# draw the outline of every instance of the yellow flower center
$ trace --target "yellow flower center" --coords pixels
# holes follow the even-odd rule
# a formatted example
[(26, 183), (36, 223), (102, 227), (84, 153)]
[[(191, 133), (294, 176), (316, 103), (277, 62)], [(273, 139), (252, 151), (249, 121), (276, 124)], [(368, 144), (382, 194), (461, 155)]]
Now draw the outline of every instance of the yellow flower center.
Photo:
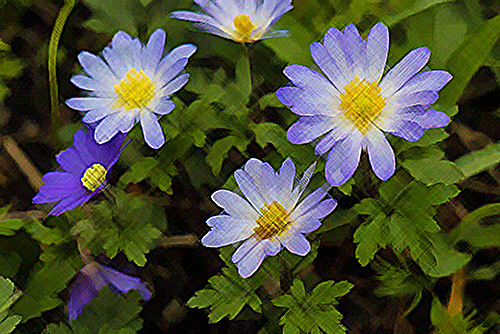
[(81, 180), (83, 186), (92, 192), (102, 185), (105, 181), (107, 172), (105, 168), (100, 164), (95, 164), (88, 168), (87, 168)]
[(244, 43), (253, 42), (255, 39), (251, 37), (251, 34), (256, 27), (251, 21), (249, 16), (245, 14), (241, 14), (236, 16), (233, 21), (236, 31), (233, 35), (234, 40), (240, 43)]
[(344, 87), (344, 93), (340, 95), (341, 102), (340, 107), (344, 112), (344, 117), (348, 120), (362, 133), (366, 133), (376, 119), (378, 117), (385, 106), (385, 99), (381, 94), (381, 90), (377, 82), (368, 82), (364, 79), (361, 80), (357, 77)]
[(138, 71), (134, 68), (131, 68), (126, 74), (124, 79), (120, 80), (119, 84), (115, 84), (114, 88), (117, 98), (113, 106), (115, 108), (123, 108), (127, 110), (146, 107), (154, 96), (156, 87), (142, 69)]
[(272, 238), (280, 235), (287, 229), (290, 222), (288, 219), (288, 213), (286, 209), (279, 203), (276, 201), (274, 201), (270, 204), (265, 204), (265, 208), (260, 208), (261, 214), (256, 221), (258, 225), (254, 230), (257, 239), (262, 240)]

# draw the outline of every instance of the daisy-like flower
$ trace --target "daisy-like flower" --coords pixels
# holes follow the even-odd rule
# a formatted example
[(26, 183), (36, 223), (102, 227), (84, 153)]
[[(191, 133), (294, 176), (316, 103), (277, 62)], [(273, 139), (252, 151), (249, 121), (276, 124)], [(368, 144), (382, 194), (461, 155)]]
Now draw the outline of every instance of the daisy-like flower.
[(273, 31), (271, 27), (282, 15), (292, 9), (291, 0), (194, 0), (201, 8), (202, 13), (195, 13), (187, 11), (177, 11), (170, 14), (173, 18), (197, 22), (193, 25), (206, 31), (225, 38), (234, 40), (239, 43), (252, 43), (258, 40), (267, 38), (287, 36), (288, 32), (284, 30)]
[(90, 128), (86, 131), (81, 129), (74, 136), (74, 142), (73, 146), (59, 153), (55, 158), (60, 165), (62, 170), (48, 173), (42, 177), (43, 185), (40, 187), (39, 192), (33, 199), (34, 204), (58, 202), (49, 213), (49, 215), (57, 215), (83, 204), (104, 188), (107, 176), (113, 166), (119, 158), (122, 151), (120, 148), (126, 135), (122, 134), (116, 135), (112, 140), (105, 144), (99, 145), (94, 140), (94, 131)]
[(379, 179), (386, 180), (393, 175), (395, 168), (395, 155), (383, 132), (387, 132), (411, 141), (419, 140), (425, 129), (447, 126), (450, 118), (442, 112), (428, 109), (438, 98), (438, 92), (452, 77), (448, 72), (439, 70), (419, 72), (429, 60), (430, 52), (427, 48), (421, 47), (410, 52), (382, 78), (387, 59), (389, 44), (389, 36), (387, 27), (379, 22), (371, 30), (366, 40), (361, 38), (356, 28), (352, 25), (347, 26), (343, 33), (336, 29), (330, 29), (324, 38), (323, 44), (314, 42), (311, 46), (311, 52), (313, 59), (326, 76), (304, 66), (292, 65), (285, 68), (284, 73), (296, 87), (281, 87), (277, 93), (278, 98), (296, 114), (300, 116), (299, 121), (290, 127), (287, 134), (289, 141), (296, 144), (308, 143), (323, 135), (315, 147), (315, 154), (320, 155), (329, 151), (326, 166), (326, 178), (334, 186), (341, 185), (352, 176), (359, 162), (361, 151), (366, 149), (372, 168)]
[(99, 290), (107, 285), (117, 294), (126, 293), (133, 289), (139, 290), (143, 299), (147, 301), (151, 298), (152, 294), (147, 288), (145, 283), (141, 282), (139, 278), (127, 275), (109, 267), (99, 264), (95, 262), (91, 262), (82, 269), (70, 289), (70, 297), (68, 305), (68, 310), (69, 320), (74, 320), (82, 313), (84, 306), (97, 296)]
[(214, 216), (208, 219), (206, 223), (212, 228), (202, 239), (202, 244), (209, 247), (220, 247), (246, 240), (238, 248), (232, 257), (232, 261), (237, 265), (239, 273), (244, 278), (248, 277), (254, 273), (267, 255), (274, 256), (280, 251), (282, 245), (292, 253), (304, 256), (310, 251), (310, 245), (304, 234), (315, 230), (321, 225), (320, 220), (334, 210), (336, 203), (334, 199), (324, 199), (328, 191), (323, 187), (318, 188), (299, 203), (299, 199), (307, 185), (314, 170), (314, 165), (308, 169), (298, 183), (294, 187), (295, 167), (290, 159), (285, 160), (280, 169), (279, 173), (274, 171), (271, 166), (256, 159), (249, 159), (244, 168), (235, 172), (234, 177), (245, 199), (228, 190), (218, 190), (212, 196), (213, 201), (219, 206), (223, 208), (226, 214)]
[(77, 87), (90, 91), (89, 96), (73, 98), (66, 101), (67, 105), (72, 108), (86, 113), (83, 121), (87, 123), (99, 122), (95, 132), (95, 140), (100, 144), (107, 142), (118, 132), (127, 133), (140, 120), (146, 143), (151, 147), (157, 149), (165, 143), (164, 135), (157, 118), (169, 113), (176, 107), (169, 96), (181, 89), (188, 82), (189, 74), (179, 75), (186, 65), (190, 56), (197, 50), (196, 46), (189, 44), (179, 46), (162, 58), (165, 44), (165, 32), (159, 29), (152, 34), (147, 45), (143, 45), (138, 39), (132, 39), (127, 33), (120, 31), (113, 38), (110, 45), (104, 48), (100, 57), (84, 51), (80, 53), (78, 57), (80, 63), (88, 76), (82, 75), (76, 75), (71, 80)]

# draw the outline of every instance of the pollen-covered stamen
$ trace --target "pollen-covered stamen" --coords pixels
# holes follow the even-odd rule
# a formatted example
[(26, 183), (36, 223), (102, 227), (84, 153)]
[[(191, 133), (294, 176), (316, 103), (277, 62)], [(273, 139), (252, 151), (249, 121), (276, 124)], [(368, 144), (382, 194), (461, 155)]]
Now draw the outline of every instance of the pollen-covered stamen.
[(256, 27), (251, 21), (249, 16), (245, 14), (241, 14), (236, 16), (233, 21), (234, 26), (236, 30), (233, 36), (234, 40), (240, 43), (246, 43), (256, 41), (251, 35)]
[(150, 78), (142, 69), (138, 71), (134, 68), (131, 68), (126, 74), (124, 79), (120, 80), (119, 84), (114, 84), (114, 90), (117, 96), (117, 99), (112, 107), (116, 108), (123, 108), (127, 110), (146, 107), (153, 98), (155, 94), (156, 87)]
[(341, 102), (340, 107), (344, 112), (344, 117), (348, 120), (362, 133), (366, 133), (373, 123), (381, 113), (386, 104), (384, 98), (381, 93), (381, 89), (376, 81), (371, 83), (363, 79), (361, 80), (357, 77), (344, 87), (344, 92), (340, 96)]
[(256, 221), (258, 225), (254, 230), (256, 238), (260, 240), (269, 239), (282, 234), (287, 229), (290, 222), (289, 219), (287, 210), (277, 201), (273, 201), (271, 204), (265, 204), (265, 208), (260, 208), (261, 214)]
[(100, 164), (96, 163), (91, 166), (92, 167), (87, 168), (84, 174), (81, 179), (83, 186), (87, 189), (92, 192), (102, 185), (106, 180), (107, 171), (106, 171), (105, 167)]

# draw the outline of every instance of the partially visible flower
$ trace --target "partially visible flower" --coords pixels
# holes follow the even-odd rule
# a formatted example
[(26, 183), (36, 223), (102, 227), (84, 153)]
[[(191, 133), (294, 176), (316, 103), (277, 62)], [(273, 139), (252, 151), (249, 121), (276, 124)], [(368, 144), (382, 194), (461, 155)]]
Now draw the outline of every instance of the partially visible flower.
[(274, 256), (280, 251), (282, 245), (292, 253), (304, 256), (309, 252), (311, 247), (304, 234), (314, 231), (321, 225), (320, 220), (334, 210), (336, 203), (333, 199), (323, 199), (327, 194), (327, 190), (323, 187), (318, 188), (299, 203), (299, 199), (307, 185), (314, 170), (314, 165), (308, 169), (298, 183), (294, 187), (295, 167), (291, 159), (286, 159), (279, 172), (275, 172), (271, 166), (256, 159), (249, 159), (244, 168), (235, 172), (234, 177), (245, 199), (228, 190), (218, 190), (212, 196), (213, 201), (218, 205), (223, 208), (226, 214), (214, 216), (208, 219), (206, 223), (212, 228), (202, 239), (202, 244), (209, 247), (220, 247), (246, 240), (238, 248), (232, 257), (232, 261), (237, 264), (239, 274), (245, 278), (253, 274), (267, 255)]
[(372, 167), (378, 178), (386, 180), (393, 175), (395, 168), (395, 155), (383, 132), (387, 132), (414, 142), (423, 135), (424, 129), (443, 127), (451, 120), (442, 112), (428, 109), (438, 98), (438, 93), (452, 77), (448, 72), (439, 70), (427, 71), (417, 74), (429, 60), (430, 52), (427, 48), (423, 47), (411, 51), (382, 78), (386, 63), (389, 45), (388, 28), (383, 24), (378, 22), (371, 30), (366, 40), (362, 39), (354, 25), (347, 26), (343, 33), (336, 29), (330, 29), (324, 38), (324, 43), (314, 43), (310, 46), (313, 59), (326, 76), (304, 66), (292, 65), (286, 67), (284, 73), (296, 87), (283, 87), (278, 90), (277, 97), (295, 113), (300, 116), (300, 120), (288, 129), (287, 137), (292, 143), (299, 144), (309, 143), (319, 137), (325, 135), (316, 145), (315, 153), (320, 155), (330, 151), (325, 168), (327, 180), (334, 186), (342, 184), (352, 176), (359, 162), (361, 151), (366, 149)]
[(84, 306), (90, 302), (93, 298), (97, 296), (99, 290), (107, 285), (117, 294), (122, 293), (126, 293), (133, 289), (139, 290), (143, 299), (147, 301), (151, 298), (152, 294), (147, 288), (145, 283), (141, 282), (139, 278), (127, 275), (109, 267), (93, 262), (92, 262), (83, 267), (71, 287), (70, 292), (70, 298), (68, 304), (68, 309), (69, 321), (74, 320), (82, 313)]
[(86, 132), (83, 128), (74, 135), (74, 141), (73, 146), (59, 153), (55, 158), (60, 165), (62, 170), (48, 173), (42, 177), (43, 185), (40, 187), (39, 192), (33, 199), (34, 204), (58, 202), (49, 213), (49, 215), (58, 215), (66, 211), (71, 210), (78, 206), (86, 202), (93, 196), (103, 189), (109, 171), (119, 158), (122, 151), (120, 148), (126, 135), (122, 134), (117, 135), (109, 142), (102, 145), (97, 144), (94, 140), (94, 131), (89, 127)]
[(169, 113), (175, 108), (174, 102), (170, 99), (170, 95), (181, 89), (188, 82), (189, 74), (178, 75), (185, 68), (189, 57), (197, 50), (196, 46), (189, 44), (179, 46), (162, 58), (165, 42), (165, 32), (160, 29), (154, 32), (145, 46), (137, 39), (132, 39), (127, 33), (120, 31), (113, 37), (110, 46), (104, 48), (101, 58), (85, 51), (80, 53), (78, 58), (83, 68), (88, 75), (76, 75), (71, 80), (77, 87), (90, 91), (89, 96), (85, 97), (72, 98), (66, 101), (68, 106), (77, 110), (87, 112), (82, 120), (87, 123), (101, 122), (96, 126), (95, 139), (100, 144), (107, 142), (118, 132), (127, 133), (140, 120), (146, 143), (151, 147), (156, 149), (162, 146), (165, 140), (163, 132), (157, 118)]
[(195, 13), (187, 11), (177, 11), (170, 14), (173, 18), (197, 22), (193, 25), (206, 31), (225, 38), (234, 40), (239, 43), (252, 43), (260, 39), (287, 36), (288, 32), (284, 30), (273, 31), (271, 27), (282, 15), (292, 9), (291, 0), (194, 0), (201, 8), (202, 13)]

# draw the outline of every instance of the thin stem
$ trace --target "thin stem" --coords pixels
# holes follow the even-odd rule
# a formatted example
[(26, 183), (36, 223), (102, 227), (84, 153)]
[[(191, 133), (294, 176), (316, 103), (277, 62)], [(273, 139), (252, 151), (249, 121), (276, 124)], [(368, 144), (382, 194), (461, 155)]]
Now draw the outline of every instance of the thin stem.
[(57, 51), (59, 42), (62, 32), (65, 23), (75, 4), (75, 0), (65, 0), (64, 4), (58, 15), (50, 38), (48, 56), (48, 64), (49, 80), (51, 104), (51, 132), (54, 133), (60, 121), (58, 97), (58, 89), (56, 68), (57, 62)]

